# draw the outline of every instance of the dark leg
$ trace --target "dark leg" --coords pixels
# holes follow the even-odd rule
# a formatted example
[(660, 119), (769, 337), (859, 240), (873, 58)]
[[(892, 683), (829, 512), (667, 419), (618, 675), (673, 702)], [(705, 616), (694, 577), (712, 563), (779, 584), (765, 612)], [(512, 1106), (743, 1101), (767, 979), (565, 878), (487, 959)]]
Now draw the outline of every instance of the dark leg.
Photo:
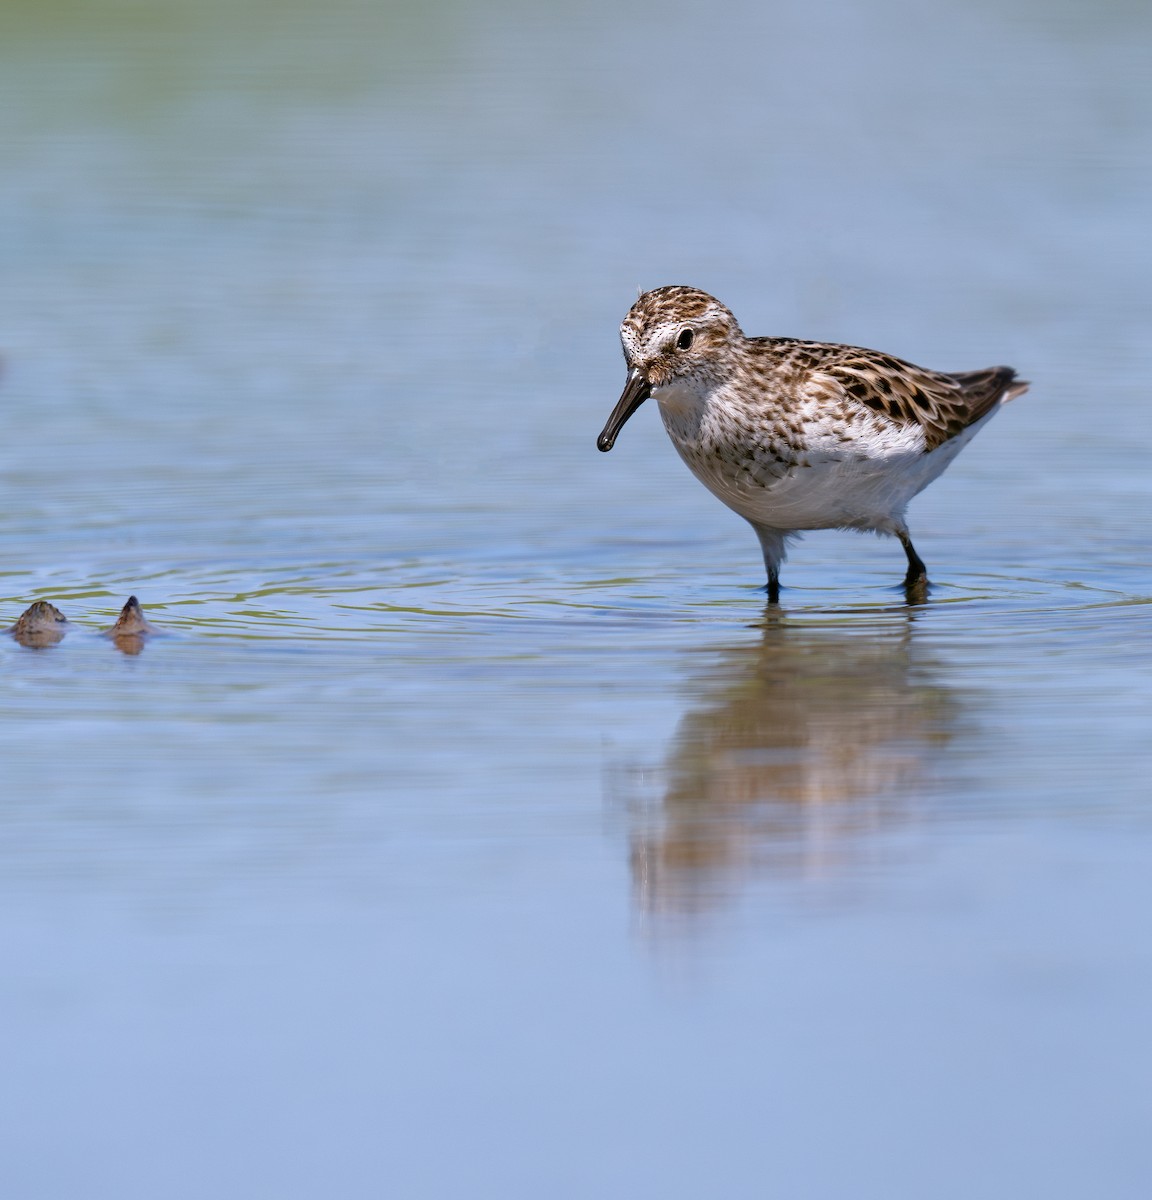
[(779, 569), (785, 557), (787, 531), (764, 527), (753, 524), (760, 542), (768, 578), (766, 590), (769, 604), (780, 604)]
[(769, 567), (767, 589), (768, 602), (771, 604), (779, 604), (780, 594), (779, 574), (777, 569)]
[(907, 533), (899, 533), (899, 537), (908, 559), (908, 569), (903, 583), (909, 603), (922, 603), (927, 596), (928, 582), (926, 567), (918, 555)]

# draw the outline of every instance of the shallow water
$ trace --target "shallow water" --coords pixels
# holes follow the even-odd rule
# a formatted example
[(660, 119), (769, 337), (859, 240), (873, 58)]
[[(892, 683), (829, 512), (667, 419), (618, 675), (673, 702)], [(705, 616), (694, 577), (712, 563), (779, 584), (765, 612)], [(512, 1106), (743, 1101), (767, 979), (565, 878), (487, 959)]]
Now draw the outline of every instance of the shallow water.
[[(0, 1114), (0, 1190), (9, 1197), (434, 1196), (1145, 1197), (1152, 1182), (1149, 1076), (1152, 719), (1149, 422), (1150, 15), (1140, 6), (821, 4), (740, 5), (715, 22), (690, 6), (381, 6), (364, 3), (8, 5), (0, 19), (0, 257), (0, 625), (43, 597), (71, 618), (65, 639), (39, 651), (0, 638)], [(780, 611), (765, 608), (755, 536), (688, 477), (647, 407), (605, 456), (593, 442), (624, 381), (615, 330), (637, 287), (687, 281), (719, 294), (749, 330), (862, 343), (948, 370), (1010, 362), (1034, 382), (912, 507), (912, 533), (937, 585), (926, 606), (902, 604), (900, 546), (869, 537), (814, 533), (791, 553)], [(131, 592), (166, 633), (128, 655), (100, 635)]]

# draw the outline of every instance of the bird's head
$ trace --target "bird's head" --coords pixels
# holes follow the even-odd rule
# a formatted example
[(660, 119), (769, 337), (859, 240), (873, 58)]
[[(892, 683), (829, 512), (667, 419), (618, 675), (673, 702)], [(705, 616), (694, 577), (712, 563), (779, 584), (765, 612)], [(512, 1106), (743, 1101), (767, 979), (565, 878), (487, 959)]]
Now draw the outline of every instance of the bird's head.
[(698, 289), (682, 286), (666, 286), (641, 294), (621, 324), (621, 340), (628, 371), (626, 386), (596, 443), (602, 452), (611, 450), (622, 426), (652, 393), (679, 383), (696, 383), (703, 388), (724, 376), (731, 356), (728, 352), (744, 337), (732, 313), (715, 298)]

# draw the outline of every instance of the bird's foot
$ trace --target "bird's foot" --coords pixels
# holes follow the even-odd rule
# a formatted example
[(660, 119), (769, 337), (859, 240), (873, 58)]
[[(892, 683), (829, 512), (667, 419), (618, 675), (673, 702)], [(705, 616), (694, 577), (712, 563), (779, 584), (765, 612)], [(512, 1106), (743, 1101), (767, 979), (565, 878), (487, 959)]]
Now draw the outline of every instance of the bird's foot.
[(923, 604), (927, 601), (930, 585), (925, 571), (917, 572), (910, 570), (903, 581), (903, 587), (907, 603), (911, 605)]

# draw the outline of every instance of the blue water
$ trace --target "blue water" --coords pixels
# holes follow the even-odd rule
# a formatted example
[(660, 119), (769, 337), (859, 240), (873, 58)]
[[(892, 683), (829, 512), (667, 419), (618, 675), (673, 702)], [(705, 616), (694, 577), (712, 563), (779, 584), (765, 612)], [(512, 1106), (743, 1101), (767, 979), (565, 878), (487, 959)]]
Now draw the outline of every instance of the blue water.
[[(154, 3), (10, 4), (0, 18), (0, 356), (0, 626), (47, 598), (71, 619), (65, 639), (48, 650), (0, 641), (0, 1194), (11, 1198), (781, 1196), (809, 1199), (1148, 1196), (1152, 860), (1152, 574), (1148, 553), (1152, 154), (1147, 13), (1138, 7), (868, 3), (592, 6)], [(766, 609), (755, 536), (688, 476), (647, 406), (606, 456), (593, 443), (625, 379), (615, 331), (639, 286), (704, 286), (731, 307), (747, 331), (861, 343), (945, 370), (1009, 362), (1033, 383), (911, 508), (912, 534), (936, 585), (928, 605), (904, 606), (898, 544), (849, 534), (811, 534), (789, 557), (781, 609)], [(100, 635), (131, 593), (165, 634), (126, 654)]]

